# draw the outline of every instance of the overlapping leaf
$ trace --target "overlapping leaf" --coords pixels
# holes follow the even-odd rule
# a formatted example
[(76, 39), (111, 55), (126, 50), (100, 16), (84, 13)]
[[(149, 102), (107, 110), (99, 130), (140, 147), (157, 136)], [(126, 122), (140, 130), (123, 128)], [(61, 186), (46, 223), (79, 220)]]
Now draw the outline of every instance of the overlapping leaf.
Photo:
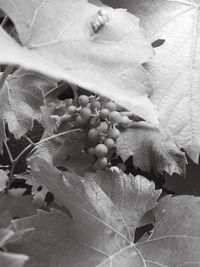
[(138, 123), (134, 123), (128, 128), (121, 132), (119, 140), (117, 142), (117, 152), (125, 162), (131, 155), (133, 158), (133, 163), (135, 167), (138, 167), (145, 171), (149, 171), (152, 169), (156, 172), (163, 173), (164, 171), (170, 174), (177, 173), (181, 175), (185, 174), (185, 165), (186, 161), (184, 153), (180, 151), (174, 142), (173, 138), (169, 134), (165, 133), (161, 134), (158, 128), (152, 126), (144, 122), (140, 122)]
[(144, 255), (146, 266), (150, 267), (159, 266), (187, 266), (193, 267), (200, 265), (200, 253), (199, 255), (200, 247), (200, 231), (199, 227), (200, 215), (200, 198), (184, 196), (171, 198), (172, 197), (167, 196), (160, 201), (154, 210), (155, 226), (151, 235), (147, 240), (137, 245), (137, 247), (141, 254)]
[[(178, 197), (174, 198), (168, 197), (162, 199), (160, 203), (153, 208), (153, 214), (155, 226), (150, 237), (134, 245), (132, 232), (137, 228), (139, 218), (144, 211), (154, 205), (159, 193), (154, 190), (151, 183), (143, 177), (128, 176), (122, 173), (118, 174), (109, 172), (96, 174), (88, 174), (85, 178), (67, 173), (62, 173), (52, 168), (41, 159), (36, 159), (32, 164), (32, 174), (43, 182), (54, 193), (56, 198), (66, 207), (70, 209), (73, 219), (66, 214), (54, 209), (49, 213), (40, 210), (36, 216), (14, 221), (14, 227), (17, 232), (24, 233), (21, 240), (13, 242), (7, 246), (12, 252), (19, 252), (23, 251), (31, 257), (26, 266), (38, 265), (42, 266), (58, 266), (63, 267), (67, 265), (74, 267), (85, 266), (89, 267), (100, 266), (126, 267), (174, 266), (184, 265), (189, 266), (198, 266), (200, 262), (199, 246), (200, 236), (199, 224), (200, 220), (200, 199), (193, 197)], [(33, 231), (25, 231), (34, 227)], [(149, 205), (147, 194), (149, 197)]]
[[(74, 172), (83, 176), (87, 171), (91, 171), (92, 164), (94, 163), (94, 157), (89, 154), (84, 152), (85, 137), (85, 133), (80, 131), (74, 132), (70, 132), (71, 128), (72, 128), (71, 123), (69, 126), (65, 124), (65, 130), (69, 131), (67, 134), (62, 137), (49, 140), (42, 143), (38, 146), (34, 152), (28, 159), (33, 159), (36, 157), (42, 158), (51, 164), (55, 165), (54, 166), (66, 169), (71, 172)], [(44, 140), (48, 135), (46, 133), (43, 136)]]
[(158, 39), (164, 39), (165, 43), (155, 50), (156, 54), (152, 61), (148, 64), (148, 68), (153, 76), (153, 83), (154, 93), (151, 99), (158, 109), (160, 122), (162, 128), (168, 128), (178, 143), (179, 147), (184, 148), (187, 153), (196, 163), (198, 162), (200, 147), (200, 92), (199, 88), (200, 78), (199, 48), (200, 36), (200, 24), (199, 20), (200, 12), (199, 10), (200, 0), (147, 0), (127, 0), (123, 1), (107, 0), (103, 3), (108, 3), (113, 6), (126, 8), (132, 13), (139, 17), (149, 37), (152, 42)]
[(0, 148), (1, 146), (2, 140), (6, 140), (5, 129), (5, 120), (8, 124), (10, 132), (14, 133), (15, 137), (19, 138), (29, 130), (32, 129), (33, 125), (34, 119), (40, 120), (40, 108), (44, 103), (44, 98), (43, 89), (47, 88), (51, 88), (55, 86), (53, 82), (47, 79), (38, 74), (31, 72), (24, 72), (23, 70), (19, 69), (10, 76), (0, 92)]
[(30, 216), (36, 213), (36, 207), (33, 205), (31, 196), (22, 196), (18, 194), (15, 194), (15, 190), (13, 189), (6, 194), (2, 193), (0, 195), (0, 227), (4, 227), (4, 228), (9, 226), (12, 219), (17, 218), (21, 218), (25, 217)]
[[(28, 260), (28, 256), (23, 255), (4, 252), (1, 251), (0, 254), (0, 266), (7, 267), (20, 267), (24, 266), (24, 263)], [(0, 229), (0, 248), (2, 248), (5, 244), (8, 239), (13, 235), (14, 235), (14, 232), (8, 229)]]
[[(98, 15), (99, 7), (91, 4), (84, 0), (63, 0), (58, 3), (54, 1), (47, 2), (43, 0), (34, 3), (26, 0), (18, 0), (17, 2), (13, 0), (4, 1), (2, 0), (0, 6), (11, 18), (15, 24), (25, 53), (25, 58), (18, 63), (26, 67), (40, 71), (45, 74), (54, 77), (67, 80), (80, 86), (111, 98), (121, 105), (126, 107), (134, 112), (139, 116), (152, 122), (157, 124), (157, 116), (151, 102), (148, 97), (152, 92), (149, 86), (147, 74), (141, 64), (145, 62), (153, 55), (151, 47), (144, 37), (143, 33), (139, 26), (139, 22), (137, 18), (120, 9), (116, 10), (105, 8), (110, 21), (95, 34), (90, 23), (96, 20)], [(4, 38), (3, 45), (8, 38), (4, 33), (0, 38)], [(1, 62), (10, 62), (10, 59), (6, 60), (4, 55)], [(31, 62), (24, 63), (27, 59), (29, 53)], [(18, 45), (16, 54), (20, 48)], [(41, 64), (37, 63), (41, 60)], [(14, 45), (12, 42), (12, 49)]]
[[(38, 215), (22, 220), (17, 220), (14, 224), (15, 228), (20, 232), (33, 227), (36, 229), (31, 232), (25, 233), (23, 239), (23, 243), (17, 242), (9, 245), (9, 249), (16, 251), (24, 250), (31, 257), (30, 261), (26, 266), (34, 265), (49, 266), (59, 265), (60, 266), (88, 266), (130, 266), (130, 263), (142, 264), (142, 260), (135, 247), (133, 240), (134, 232), (141, 217), (148, 208), (154, 206), (155, 202), (159, 195), (159, 191), (155, 191), (153, 184), (143, 177), (139, 177), (128, 176), (121, 173), (113, 175), (108, 173), (104, 178), (109, 180), (115, 185), (106, 192), (112, 196), (112, 200), (108, 197), (95, 181), (100, 182), (105, 174), (101, 173), (99, 177), (91, 174), (86, 176), (85, 178), (68, 173), (62, 173), (53, 168), (42, 159), (32, 160), (32, 166), (31, 175), (38, 179), (47, 186), (50, 191), (53, 192), (57, 200), (70, 210), (74, 220), (60, 212), (55, 210), (50, 213), (39, 212)], [(135, 211), (130, 213), (130, 208)], [(37, 239), (37, 246), (34, 245)], [(43, 257), (38, 257), (39, 253)]]

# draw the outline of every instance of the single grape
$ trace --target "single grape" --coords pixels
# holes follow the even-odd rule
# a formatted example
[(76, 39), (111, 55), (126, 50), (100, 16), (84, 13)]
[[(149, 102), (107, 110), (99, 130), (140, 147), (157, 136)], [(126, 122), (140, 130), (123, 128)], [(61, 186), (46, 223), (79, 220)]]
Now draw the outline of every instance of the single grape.
[(105, 108), (112, 112), (113, 110), (114, 112), (117, 108), (117, 106), (114, 102), (110, 101), (105, 104)]
[(87, 105), (89, 102), (89, 97), (85, 95), (80, 95), (78, 98), (78, 102), (81, 107), (83, 107), (87, 106)]
[(80, 114), (80, 115), (83, 119), (88, 120), (91, 116), (92, 114), (90, 109), (86, 107), (85, 107), (81, 109)]
[(85, 126), (87, 124), (87, 120), (86, 120), (79, 115), (78, 116), (75, 121), (75, 124), (79, 127)]
[(98, 144), (95, 148), (95, 155), (98, 157), (102, 157), (106, 156), (108, 152), (108, 148), (103, 144)]
[(121, 116), (120, 124), (124, 127), (127, 127), (129, 125), (130, 121), (130, 119), (126, 116)]
[(105, 168), (108, 163), (108, 161), (106, 157), (101, 157), (103, 158), (98, 158), (96, 162), (96, 163), (98, 167), (98, 169), (102, 170), (103, 169)]
[(99, 118), (100, 117), (91, 117), (89, 121), (89, 126), (92, 128), (98, 127), (99, 126), (101, 122)]
[(120, 135), (120, 131), (118, 129), (114, 128), (113, 128), (109, 130), (107, 135), (108, 137), (113, 139), (116, 140), (118, 139)]
[(96, 100), (92, 100), (91, 103), (90, 107), (92, 111), (93, 110), (97, 109), (97, 110), (101, 109), (101, 103), (100, 102)]
[(90, 155), (94, 155), (95, 153), (95, 149), (92, 147), (91, 146), (88, 150), (88, 152)]
[(116, 124), (120, 122), (121, 118), (121, 114), (117, 111), (112, 111), (109, 116), (109, 120), (112, 124)]
[(99, 134), (97, 130), (98, 129), (93, 128), (89, 130), (88, 133), (88, 139), (91, 141), (97, 141), (99, 136)]
[(106, 133), (108, 130), (108, 126), (107, 122), (103, 121), (104, 122), (101, 122), (99, 126), (97, 128), (98, 132), (101, 133)]
[(73, 105), (72, 105), (67, 108), (69, 109), (67, 109), (69, 114), (73, 114), (77, 111), (77, 107)]
[(103, 142), (105, 141), (106, 137), (103, 133), (102, 136), (100, 133), (100, 141)]
[(99, 115), (100, 113), (100, 118), (103, 119), (105, 119), (109, 117), (110, 111), (108, 109), (104, 108), (101, 110), (100, 109)]
[(114, 140), (110, 138), (106, 138), (104, 142), (104, 143), (107, 147), (109, 149), (115, 146), (115, 144)]

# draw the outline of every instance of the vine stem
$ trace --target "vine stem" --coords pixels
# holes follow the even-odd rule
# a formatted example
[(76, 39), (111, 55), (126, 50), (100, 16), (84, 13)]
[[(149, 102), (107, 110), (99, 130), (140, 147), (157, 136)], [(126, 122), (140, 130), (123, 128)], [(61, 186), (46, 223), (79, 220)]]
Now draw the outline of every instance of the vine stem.
[(4, 141), (4, 144), (9, 157), (11, 164), (12, 164), (14, 160), (11, 153), (7, 143), (8, 142)]
[(5, 188), (5, 193), (8, 193), (8, 189), (9, 190), (14, 179), (14, 174), (15, 168), (17, 164), (20, 159), (25, 153), (31, 149), (30, 153), (31, 152), (33, 152), (33, 150), (37, 148), (37, 147), (43, 143), (55, 138), (66, 135), (67, 134), (79, 131), (83, 131), (79, 128), (75, 128), (77, 129), (70, 130), (57, 134), (53, 135), (41, 140), (40, 141), (36, 143), (32, 142), (28, 137), (27, 140), (29, 140), (30, 144), (20, 152), (18, 156), (14, 159), (13, 158), (9, 148), (5, 140), (4, 143), (4, 144), (8, 154), (11, 164), (11, 168), (9, 176), (9, 180), (7, 186), (6, 190)]
[(55, 135), (50, 136), (44, 139), (43, 139), (40, 141), (36, 143), (35, 142), (35, 146), (38, 146), (43, 143), (52, 139), (54, 139), (61, 136), (65, 135), (69, 133), (77, 132), (78, 131), (82, 131), (82, 129), (78, 128), (75, 129), (66, 131)]
[(9, 19), (8, 16), (5, 16), (1, 24), (1, 27), (4, 28), (4, 27), (7, 23)]
[(13, 70), (13, 66), (9, 65), (8, 65), (2, 75), (0, 81), (0, 89), (1, 91), (9, 75), (12, 71)]

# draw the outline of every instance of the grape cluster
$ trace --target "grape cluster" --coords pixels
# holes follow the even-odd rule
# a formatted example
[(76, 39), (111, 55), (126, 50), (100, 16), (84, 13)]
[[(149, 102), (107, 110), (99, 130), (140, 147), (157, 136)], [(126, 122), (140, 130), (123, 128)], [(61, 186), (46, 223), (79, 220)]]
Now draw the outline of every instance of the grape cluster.
[(117, 110), (117, 105), (112, 101), (104, 102), (106, 101), (101, 101), (101, 98), (93, 96), (79, 95), (76, 105), (72, 104), (68, 106), (66, 115), (65, 113), (66, 118), (73, 118), (73, 124), (78, 127), (83, 129), (87, 136), (87, 144), (85, 149), (86, 153), (92, 154), (95, 158), (94, 168), (97, 170), (103, 170), (107, 166), (109, 166), (109, 160), (113, 152), (115, 145), (116, 141), (120, 135), (119, 127), (127, 127), (130, 122), (129, 118), (120, 114)]

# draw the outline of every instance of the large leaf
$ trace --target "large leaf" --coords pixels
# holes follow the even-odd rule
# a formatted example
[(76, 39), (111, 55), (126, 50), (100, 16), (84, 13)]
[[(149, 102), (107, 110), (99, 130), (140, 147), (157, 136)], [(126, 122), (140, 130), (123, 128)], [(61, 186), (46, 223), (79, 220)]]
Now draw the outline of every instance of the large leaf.
[(158, 128), (154, 127), (150, 125), (145, 122), (139, 122), (137, 123), (133, 123), (130, 127), (125, 129), (126, 130), (121, 131), (120, 137), (117, 142), (117, 152), (121, 157), (123, 161), (127, 160), (131, 155), (132, 157), (134, 166), (139, 168), (145, 171), (149, 171), (152, 169), (156, 172), (161, 173), (166, 172), (170, 174), (177, 173), (184, 176), (185, 171), (185, 167), (186, 159), (184, 153), (179, 150), (173, 139), (170, 135), (166, 133), (161, 134)]
[(150, 267), (163, 266), (186, 266), (191, 267), (200, 266), (200, 231), (199, 227), (200, 217), (200, 198), (190, 197), (185, 196), (172, 198), (168, 196), (160, 201), (154, 210), (155, 224), (153, 231), (149, 238), (145, 241), (138, 244), (137, 247), (141, 254), (144, 255), (146, 266)]
[[(123, 216), (123, 222), (125, 221), (128, 228), (128, 234), (130, 239), (134, 239), (132, 234), (136, 228), (138, 223), (145, 212), (153, 207), (157, 198), (159, 197), (160, 191), (155, 191), (154, 185), (145, 178), (141, 176), (135, 178), (131, 175), (126, 175), (121, 172), (112, 174), (111, 170), (106, 173), (102, 172), (98, 174), (94, 173), (87, 173), (84, 178), (75, 174), (72, 174), (68, 172), (62, 173), (45, 161), (39, 158), (30, 160), (31, 167), (30, 174), (37, 180), (46, 186), (55, 196), (58, 201), (71, 210), (72, 214), (76, 218), (81, 220), (84, 225), (83, 218), (89, 216), (86, 214), (82, 214), (83, 210), (88, 209), (84, 207), (80, 214), (80, 210), (76, 206), (85, 206), (84, 199), (86, 198), (90, 205), (87, 203), (88, 208), (95, 200), (93, 189), (97, 194), (97, 189), (101, 191), (99, 197), (102, 197), (106, 205), (106, 199), (108, 202), (108, 207), (104, 207), (107, 209), (113, 206), (114, 211), (122, 214), (117, 216), (120, 222)], [(130, 214), (130, 209), (134, 202), (134, 215)], [(102, 189), (98, 188), (98, 183), (102, 183)], [(67, 180), (72, 185), (67, 187)], [(130, 218), (132, 216), (136, 216), (138, 219)], [(113, 204), (109, 204), (110, 200), (111, 197)], [(98, 209), (103, 209), (99, 205)], [(126, 213), (126, 217), (122, 215)], [(130, 232), (131, 227), (133, 230)], [(87, 190), (85, 191), (85, 186)], [(124, 201), (124, 204), (121, 202)]]
[[(147, 74), (141, 64), (145, 62), (153, 55), (151, 46), (145, 39), (137, 18), (120, 9), (115, 10), (104, 8), (110, 21), (96, 33), (94, 33), (91, 24), (98, 16), (99, 7), (91, 4), (84, 0), (69, 0), (53, 1), (39, 1), (34, 3), (30, 1), (22, 0), (10, 0), (6, 1), (0, 0), (0, 6), (14, 22), (18, 31), (20, 40), (24, 48), (24, 52), (26, 57), (18, 62), (25, 67), (40, 71), (45, 74), (54, 77), (67, 80), (80, 86), (111, 98), (123, 106), (129, 109), (141, 117), (157, 124), (157, 116), (154, 110), (153, 106), (148, 97), (152, 92), (149, 86)], [(14, 44), (5, 34), (0, 35), (3, 40), (2, 45), (6, 55), (5, 41), (11, 43), (13, 49)], [(10, 63), (10, 59), (6, 60), (4, 55), (0, 61), (6, 63)], [(31, 62), (24, 63), (27, 59), (29, 53)], [(17, 46), (17, 52), (21, 47)], [(41, 60), (41, 64), (37, 63)]]
[(12, 219), (17, 218), (21, 218), (25, 217), (30, 216), (36, 213), (36, 207), (33, 205), (31, 196), (21, 196), (18, 192), (17, 195), (14, 189), (13, 189), (6, 193), (1, 193), (0, 196), (0, 227), (7, 227), (9, 226)]
[[(153, 214), (155, 226), (150, 236), (144, 241), (134, 244), (132, 235), (138, 224), (137, 216), (144, 212), (141, 203), (146, 203), (146, 209), (150, 208), (147, 198), (153, 204), (160, 193), (154, 190), (151, 183), (143, 177), (128, 176), (122, 173), (105, 173), (93, 174), (88, 174), (85, 178), (67, 173), (62, 173), (50, 168), (43, 160), (37, 159), (32, 166), (32, 174), (46, 184), (63, 205), (70, 208), (73, 219), (61, 211), (53, 210), (49, 213), (40, 210), (36, 216), (14, 221), (14, 227), (16, 231), (22, 234), (22, 239), (12, 243), (7, 246), (12, 252), (19, 252), (23, 251), (31, 257), (26, 266), (40, 265), (41, 267), (50, 266), (57, 266), (62, 267), (67, 266), (76, 267), (83, 266), (92, 267), (96, 266), (129, 267), (135, 266), (139, 267), (166, 266), (199, 266), (200, 262), (199, 246), (200, 236), (199, 224), (200, 220), (200, 198), (190, 197), (164, 198), (153, 210)], [(25, 230), (34, 228), (33, 232)], [(98, 184), (102, 185), (104, 192)]]
[[(22, 250), (30, 256), (30, 261), (27, 266), (35, 265), (46, 266), (64, 266), (68, 265), (72, 267), (85, 266), (90, 267), (98, 265), (105, 266), (130, 266), (130, 262), (134, 261), (137, 264), (142, 264), (142, 261), (133, 242), (134, 232), (142, 216), (148, 208), (154, 206), (160, 192), (155, 190), (153, 184), (141, 176), (135, 177), (126, 175), (122, 173), (114, 175), (110, 173), (105, 174), (102, 172), (97, 178), (96, 174), (88, 174), (85, 178), (67, 173), (62, 173), (52, 167), (46, 162), (40, 159), (32, 160), (32, 167), (31, 174), (47, 186), (50, 191), (53, 192), (57, 200), (66, 207), (70, 209), (73, 219), (62, 213), (54, 210), (52, 213), (39, 212), (36, 216), (14, 222), (14, 228), (23, 233), (26, 229), (35, 228), (32, 232), (28, 232), (24, 234), (22, 243), (19, 241), (8, 246), (13, 251), (18, 251)], [(96, 182), (107, 178), (113, 185), (112, 189), (107, 190), (108, 196), (104, 192)], [(111, 200), (108, 195), (112, 195)], [(37, 256), (42, 254), (42, 258)]]
[(23, 135), (29, 130), (33, 128), (33, 123), (35, 119), (40, 120), (41, 113), (40, 108), (44, 103), (44, 95), (43, 90), (45, 89), (54, 87), (55, 83), (40, 75), (29, 71), (24, 72), (21, 68), (11, 75), (7, 80), (0, 92), (0, 148), (2, 140), (6, 140), (5, 127), (5, 120), (8, 124), (10, 132), (14, 133), (15, 137), (19, 138)]
[(200, 1), (198, 0), (143, 0), (107, 0), (103, 3), (108, 3), (113, 6), (126, 8), (132, 13), (138, 16), (149, 37), (152, 42), (158, 39), (165, 39), (165, 44), (155, 49), (156, 55), (148, 65), (148, 69), (153, 76), (153, 83), (154, 93), (151, 99), (158, 109), (160, 123), (162, 128), (168, 128), (178, 143), (179, 147), (183, 148), (196, 163), (198, 162), (200, 147), (200, 92), (199, 87), (200, 79), (199, 48), (200, 34), (199, 7)]
[[(24, 266), (24, 263), (28, 260), (28, 256), (23, 255), (4, 252), (1, 251), (0, 254), (0, 266), (5, 267), (20, 267)], [(6, 229), (0, 229), (0, 248), (2, 248), (10, 237), (14, 235), (14, 232), (10, 230)]]

